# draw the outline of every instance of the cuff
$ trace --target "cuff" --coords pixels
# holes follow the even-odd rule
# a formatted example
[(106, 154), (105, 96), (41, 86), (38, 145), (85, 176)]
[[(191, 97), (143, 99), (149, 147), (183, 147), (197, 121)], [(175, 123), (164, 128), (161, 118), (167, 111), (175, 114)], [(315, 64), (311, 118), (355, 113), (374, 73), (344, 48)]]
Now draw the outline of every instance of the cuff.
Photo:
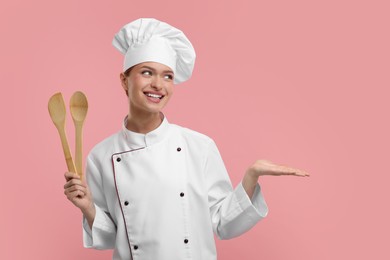
[(236, 197), (236, 198), (242, 210), (245, 211), (252, 217), (259, 220), (267, 216), (268, 212), (268, 207), (262, 194), (260, 185), (257, 182), (255, 189), (255, 190), (251, 199), (249, 197), (242, 185), (242, 181), (237, 185), (235, 193)]
[(104, 211), (95, 204), (96, 213), (93, 224), (91, 229), (85, 217), (83, 215), (83, 244), (85, 248), (95, 248), (99, 249), (112, 248), (115, 240), (116, 229), (114, 225), (108, 217)]

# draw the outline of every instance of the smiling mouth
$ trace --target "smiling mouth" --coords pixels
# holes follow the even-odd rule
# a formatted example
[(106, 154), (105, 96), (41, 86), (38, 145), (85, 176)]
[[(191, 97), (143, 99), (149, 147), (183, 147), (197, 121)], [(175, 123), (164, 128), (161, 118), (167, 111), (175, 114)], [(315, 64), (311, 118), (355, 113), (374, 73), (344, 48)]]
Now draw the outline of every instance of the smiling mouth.
[(161, 99), (165, 96), (161, 95), (155, 94), (147, 92), (143, 93), (148, 97)]

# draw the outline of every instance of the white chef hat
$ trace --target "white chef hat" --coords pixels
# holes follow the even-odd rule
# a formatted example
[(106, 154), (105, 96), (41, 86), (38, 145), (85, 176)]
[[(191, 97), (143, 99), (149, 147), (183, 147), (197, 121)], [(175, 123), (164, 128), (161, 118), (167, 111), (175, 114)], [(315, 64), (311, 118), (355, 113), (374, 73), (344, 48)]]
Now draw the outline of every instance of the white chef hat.
[(125, 55), (123, 71), (124, 71), (137, 64), (148, 61), (161, 63), (171, 68), (174, 73), (174, 83), (180, 83), (190, 79), (193, 69), (196, 55), (193, 46), (183, 32), (176, 28), (168, 24), (152, 18), (140, 18), (124, 26), (115, 36), (112, 43), (121, 53)]

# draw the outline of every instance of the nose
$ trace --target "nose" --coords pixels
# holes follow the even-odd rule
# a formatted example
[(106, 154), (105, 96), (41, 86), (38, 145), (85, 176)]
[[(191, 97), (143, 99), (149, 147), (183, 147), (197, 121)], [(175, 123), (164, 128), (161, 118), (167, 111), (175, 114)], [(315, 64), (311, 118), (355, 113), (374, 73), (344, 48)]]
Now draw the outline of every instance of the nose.
[(161, 90), (163, 85), (163, 80), (159, 75), (155, 75), (157, 76), (153, 77), (151, 84), (151, 88), (152, 87), (157, 90)]

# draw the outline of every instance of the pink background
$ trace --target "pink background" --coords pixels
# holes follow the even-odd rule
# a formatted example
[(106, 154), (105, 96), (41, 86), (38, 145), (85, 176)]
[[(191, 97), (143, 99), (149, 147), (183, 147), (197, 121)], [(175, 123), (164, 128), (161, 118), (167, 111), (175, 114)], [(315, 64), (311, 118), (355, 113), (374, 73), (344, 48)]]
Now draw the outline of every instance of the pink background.
[[(170, 121), (207, 134), (216, 140), (234, 185), (240, 181), (247, 166), (261, 158), (304, 169), (311, 173), (311, 178), (283, 177), (266, 177), (259, 179), (270, 210), (268, 217), (243, 236), (232, 240), (217, 242), (219, 259), (298, 259), (302, 260), (349, 259), (390, 259), (389, 160), (389, 88), (390, 50), (389, 27), (390, 21), (388, 1), (309, 1), (262, 1), (252, 0), (230, 1), (225, 0), (203, 1), (168, 0), (164, 1), (64, 1), (40, 0), (32, 1), (8, 0), (0, 3), (1, 120), (1, 158), (3, 166), (0, 193), (1, 204), (0, 259), (111, 259), (111, 252), (90, 250), (82, 248), (81, 214), (63, 195), (63, 173), (66, 169), (57, 132), (48, 116), (47, 102), (52, 93), (62, 91), (67, 102), (74, 91), (81, 90), (88, 96), (90, 107), (84, 134), (85, 154), (99, 141), (118, 130), (127, 110), (127, 101), (118, 81), (123, 58), (111, 45), (112, 38), (122, 25), (139, 17), (156, 17), (182, 29), (192, 41), (198, 55), (193, 78), (175, 89), (175, 95), (165, 111)], [(73, 125), (68, 114), (67, 129), (72, 149), (74, 142)]]

